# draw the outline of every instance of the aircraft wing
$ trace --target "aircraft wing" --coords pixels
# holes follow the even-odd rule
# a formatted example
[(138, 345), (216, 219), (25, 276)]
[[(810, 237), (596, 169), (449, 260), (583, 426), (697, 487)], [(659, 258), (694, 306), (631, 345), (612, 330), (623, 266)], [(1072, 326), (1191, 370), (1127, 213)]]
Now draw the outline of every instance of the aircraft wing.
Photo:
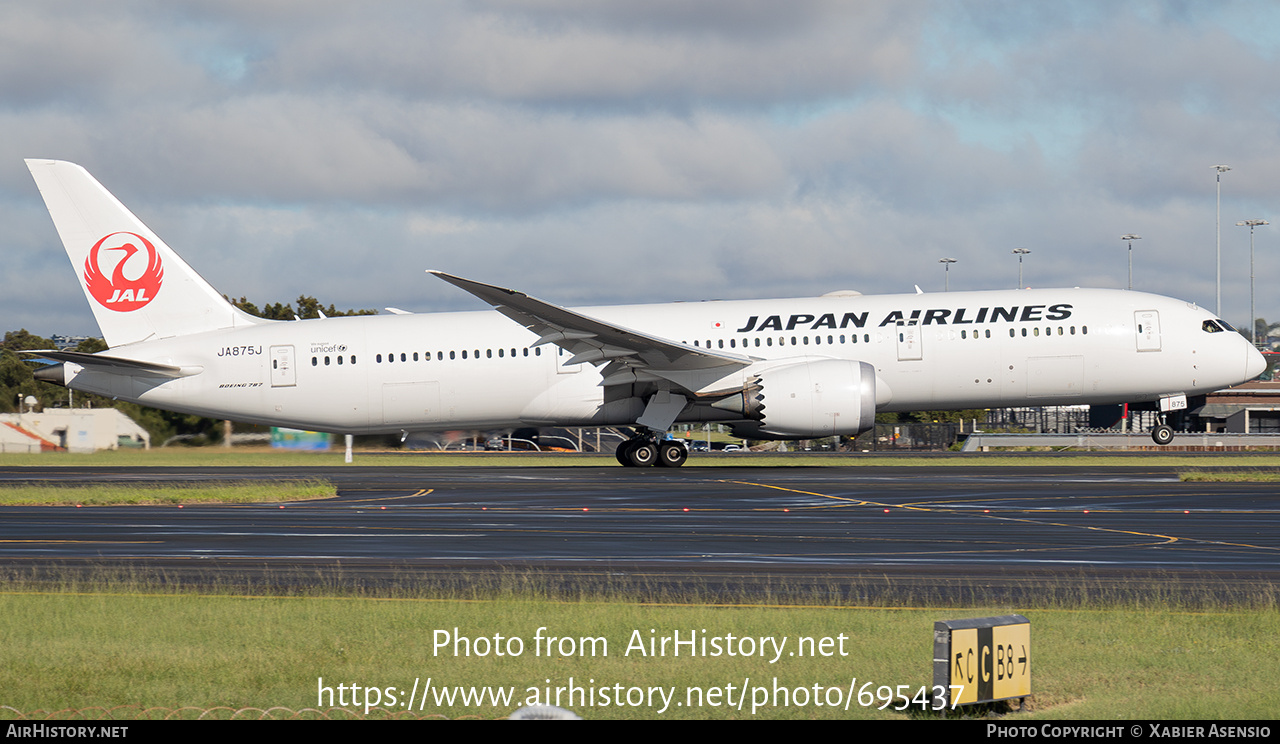
[(201, 370), (194, 368), (188, 368), (116, 357), (68, 351), (48, 350), (30, 350), (22, 352), (43, 358), (61, 362), (70, 362), (86, 368), (109, 373), (129, 375), (146, 374), (160, 377), (179, 378), (196, 374)]
[(563, 363), (569, 365), (587, 362), (597, 365), (615, 363), (610, 371), (625, 367), (634, 372), (648, 372), (666, 378), (663, 374), (721, 369), (725, 372), (752, 364), (753, 360), (746, 355), (698, 347), (658, 337), (601, 320), (534, 298), (514, 290), (473, 281), (438, 271), (428, 270), (432, 274), (476, 296), (539, 336), (534, 345), (552, 343), (573, 355)]

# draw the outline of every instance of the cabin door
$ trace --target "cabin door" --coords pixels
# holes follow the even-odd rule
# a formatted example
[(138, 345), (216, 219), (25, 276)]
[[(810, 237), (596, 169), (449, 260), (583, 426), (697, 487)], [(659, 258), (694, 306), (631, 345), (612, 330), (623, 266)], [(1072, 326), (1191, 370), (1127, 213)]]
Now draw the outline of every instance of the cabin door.
[(922, 356), (921, 342), (922, 336), (920, 327), (913, 321), (897, 321), (896, 325), (898, 361), (921, 360)]
[(1138, 352), (1161, 351), (1161, 343), (1160, 324), (1158, 311), (1152, 310), (1135, 312), (1136, 347)]
[(293, 345), (270, 346), (271, 372), (271, 387), (285, 387), (296, 386), (296, 374)]

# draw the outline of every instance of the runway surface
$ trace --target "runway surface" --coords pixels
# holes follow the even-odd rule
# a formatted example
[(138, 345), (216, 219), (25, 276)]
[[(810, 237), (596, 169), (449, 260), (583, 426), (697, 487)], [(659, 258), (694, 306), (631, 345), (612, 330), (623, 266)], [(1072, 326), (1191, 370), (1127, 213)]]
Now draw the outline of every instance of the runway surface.
[(339, 486), (337, 499), (280, 505), (153, 507), (3, 507), (0, 511), (0, 563), (10, 566), (58, 561), (186, 566), (201, 560), (243, 571), (341, 565), (355, 572), (485, 570), (515, 566), (587, 574), (644, 570), (669, 578), (693, 573), (717, 582), (748, 574), (805, 577), (892, 576), (907, 580), (1035, 583), (1075, 575), (1095, 582), (1144, 577), (1186, 584), (1209, 580), (1223, 586), (1259, 586), (1280, 583), (1280, 508), (1274, 483), (1179, 483), (1173, 471), (1140, 467), (939, 467), (687, 468), (675, 471), (592, 467), (534, 467), (154, 468), (146, 469), (0, 468), (0, 485), (32, 481), (69, 483), (253, 480), (268, 488), (278, 480), (323, 476)]

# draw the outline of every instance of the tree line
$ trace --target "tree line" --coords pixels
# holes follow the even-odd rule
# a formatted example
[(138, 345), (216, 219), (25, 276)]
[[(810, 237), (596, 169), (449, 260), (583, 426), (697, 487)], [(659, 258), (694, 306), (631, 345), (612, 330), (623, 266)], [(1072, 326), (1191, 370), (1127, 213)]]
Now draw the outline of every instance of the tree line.
[(370, 309), (350, 309), (341, 312), (332, 303), (326, 308), (316, 298), (303, 295), (296, 300), (296, 309), (290, 303), (268, 303), (260, 308), (243, 296), (236, 301), (224, 295), (227, 300), (237, 307), (252, 315), (266, 319), (277, 320), (312, 319), (322, 317), (376, 315), (378, 310)]

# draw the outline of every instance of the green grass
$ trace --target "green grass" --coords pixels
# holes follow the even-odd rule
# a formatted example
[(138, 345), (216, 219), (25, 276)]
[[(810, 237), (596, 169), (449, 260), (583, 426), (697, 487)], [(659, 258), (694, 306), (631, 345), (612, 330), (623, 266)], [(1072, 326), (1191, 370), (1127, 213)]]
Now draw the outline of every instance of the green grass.
[(89, 486), (35, 485), (0, 486), (0, 506), (33, 505), (174, 505), (183, 504), (288, 502), (336, 497), (336, 487), (328, 481), (312, 479), (308, 480), (276, 480), (267, 484), (260, 482), (227, 483), (103, 484)]
[[(882, 685), (914, 692), (931, 681), (932, 630), (935, 620), (1019, 613), (1031, 620), (1034, 710), (1015, 719), (1267, 719), (1273, 717), (1280, 690), (1280, 616), (1273, 608), (1190, 612), (1151, 606), (1094, 610), (1074, 607), (870, 608), (859, 607), (658, 605), (605, 599), (557, 601), (527, 595), (478, 600), (344, 596), (235, 596), (122, 589), (114, 592), (0, 592), (0, 703), (33, 718), (57, 711), (82, 712), (88, 717), (139, 716), (147, 708), (188, 709), (187, 716), (218, 707), (221, 717), (244, 708), (300, 710), (342, 708), (366, 714), (338, 684), (378, 689), (384, 701), (394, 694), (400, 714), (415, 680), (437, 688), (493, 686), (514, 689), (510, 704), (428, 704), (414, 715), (501, 718), (535, 694), (571, 684), (597, 690), (597, 705), (559, 701), (587, 718), (918, 718), (922, 715), (863, 706), (766, 705), (751, 713), (751, 701), (778, 687), (845, 695), (851, 685), (873, 697)], [(773, 638), (785, 644), (780, 659), (737, 656), (648, 656), (626, 652), (631, 638), (647, 639), (696, 630), (711, 637)], [(698, 706), (604, 705), (599, 689), (674, 688), (683, 703), (688, 688), (742, 688), (752, 688), (741, 711), (724, 704)], [(581, 656), (555, 642), (552, 655), (535, 655), (535, 635), (606, 638), (609, 655)], [(454, 634), (472, 639), (521, 638), (524, 654), (514, 656), (454, 654)], [(832, 638), (831, 657), (800, 658), (789, 655), (800, 638)], [(332, 705), (320, 687), (333, 688)]]

